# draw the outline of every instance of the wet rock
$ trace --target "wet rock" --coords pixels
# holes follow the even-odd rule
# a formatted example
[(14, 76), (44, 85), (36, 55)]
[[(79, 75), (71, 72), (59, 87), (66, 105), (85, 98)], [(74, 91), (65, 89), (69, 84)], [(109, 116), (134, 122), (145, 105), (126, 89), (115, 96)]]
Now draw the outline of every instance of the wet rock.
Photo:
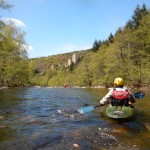
[(6, 129), (10, 127), (7, 126), (0, 126), (0, 129)]
[(111, 132), (125, 135), (130, 135), (130, 133), (127, 129), (123, 128), (115, 128), (114, 130), (113, 128)]
[(59, 114), (62, 114), (62, 111), (61, 110), (57, 110), (58, 115)]
[(115, 126), (111, 126), (111, 128), (104, 128), (103, 131), (111, 133), (124, 135), (129, 136), (131, 133), (128, 127), (127, 126), (117, 125), (113, 125)]
[(77, 148), (79, 147), (79, 145), (75, 143), (72, 145)]
[(150, 130), (150, 123), (148, 122), (144, 124), (146, 125), (145, 126), (148, 130), (149, 132)]
[(105, 150), (105, 146), (108, 147), (113, 145), (117, 145), (118, 143), (118, 139), (114, 136), (108, 132), (108, 128), (101, 129), (103, 128), (99, 127), (97, 132), (95, 133), (94, 131), (91, 136), (91, 134), (86, 137), (90, 140), (88, 141), (90, 141), (95, 144), (92, 145), (95, 147), (95, 148), (99, 146), (103, 147)]

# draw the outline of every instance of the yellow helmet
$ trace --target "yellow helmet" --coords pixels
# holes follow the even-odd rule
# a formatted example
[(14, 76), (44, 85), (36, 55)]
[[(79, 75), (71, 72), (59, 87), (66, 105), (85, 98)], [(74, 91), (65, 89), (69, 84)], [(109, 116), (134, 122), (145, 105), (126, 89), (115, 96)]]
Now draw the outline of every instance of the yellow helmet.
[(124, 82), (122, 78), (119, 77), (114, 80), (114, 84), (118, 86), (124, 85)]

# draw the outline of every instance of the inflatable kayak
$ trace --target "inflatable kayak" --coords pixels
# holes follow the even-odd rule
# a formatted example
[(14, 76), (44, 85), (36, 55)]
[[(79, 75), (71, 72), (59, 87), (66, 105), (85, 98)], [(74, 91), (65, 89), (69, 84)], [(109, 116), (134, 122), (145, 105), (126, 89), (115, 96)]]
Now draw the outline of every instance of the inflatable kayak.
[(123, 107), (119, 106), (115, 107), (117, 106), (108, 106), (106, 110), (106, 114), (109, 118), (116, 119), (127, 119), (133, 117), (133, 116), (135, 113), (135, 109), (130, 107), (124, 106)]

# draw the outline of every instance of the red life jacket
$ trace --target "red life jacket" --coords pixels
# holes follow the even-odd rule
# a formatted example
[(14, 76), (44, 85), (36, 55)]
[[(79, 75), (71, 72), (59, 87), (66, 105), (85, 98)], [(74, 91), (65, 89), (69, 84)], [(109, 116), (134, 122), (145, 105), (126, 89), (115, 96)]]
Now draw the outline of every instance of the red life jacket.
[(123, 91), (125, 90), (119, 91), (118, 92), (115, 88), (112, 93), (112, 97), (117, 100), (124, 100), (128, 99), (129, 93), (127, 90)]

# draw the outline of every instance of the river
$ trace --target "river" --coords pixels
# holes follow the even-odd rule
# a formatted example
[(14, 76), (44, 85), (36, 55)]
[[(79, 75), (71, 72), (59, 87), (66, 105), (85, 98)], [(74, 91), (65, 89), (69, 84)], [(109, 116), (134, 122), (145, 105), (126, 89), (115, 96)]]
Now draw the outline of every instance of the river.
[(120, 122), (112, 120), (106, 117), (105, 112), (106, 106), (100, 107), (95, 109), (91, 112), (86, 114), (81, 114), (77, 112), (77, 109), (89, 105), (97, 105), (99, 101), (108, 91), (105, 89), (92, 89), (70, 88), (48, 88), (44, 87), (40, 88), (32, 87), (27, 88), (20, 88), (4, 89), (0, 90), (0, 149), (11, 150), (74, 150), (76, 149), (81, 150), (113, 150), (111, 149), (120, 150), (146, 150), (150, 149), (150, 96), (148, 93), (143, 99), (137, 100), (135, 106), (136, 110), (136, 114), (133, 119)]

